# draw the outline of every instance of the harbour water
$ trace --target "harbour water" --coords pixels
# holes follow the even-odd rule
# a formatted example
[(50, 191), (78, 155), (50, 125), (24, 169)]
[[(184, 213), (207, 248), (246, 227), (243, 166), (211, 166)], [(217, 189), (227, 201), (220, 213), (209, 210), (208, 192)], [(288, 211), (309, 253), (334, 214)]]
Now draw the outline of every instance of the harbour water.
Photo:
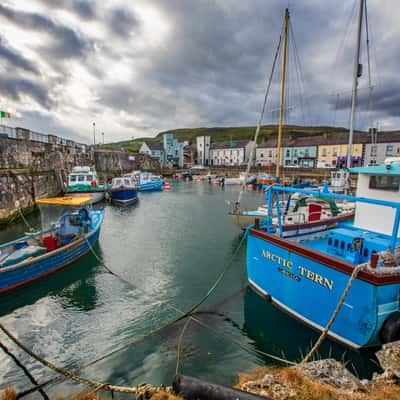
[[(234, 202), (240, 189), (236, 186), (217, 187), (206, 183), (172, 181), (170, 192), (140, 193), (140, 202), (130, 207), (107, 206), (99, 242), (93, 250), (116, 275), (110, 274), (92, 253), (62, 271), (0, 298), (1, 321), (37, 352), (57, 365), (73, 370), (120, 348), (125, 348), (79, 371), (82, 376), (117, 385), (133, 385), (144, 382), (170, 385), (177, 367), (177, 344), (185, 322), (180, 321), (149, 336), (154, 331), (175, 320), (202, 298), (230, 261), (241, 239), (239, 231), (227, 217), (228, 202)], [(318, 337), (316, 333), (275, 308), (247, 287), (244, 243), (221, 283), (203, 305), (187, 327), (181, 343), (179, 372), (225, 384), (234, 384), (238, 371), (248, 371), (256, 366), (277, 364), (266, 353), (298, 362)], [(361, 377), (369, 377), (377, 368), (372, 351), (355, 352), (327, 340), (320, 349), (319, 357), (331, 356), (348, 362), (348, 366)], [(0, 385), (11, 384), (20, 390), (32, 386), (24, 375), (4, 353), (0, 353)], [(1, 339), (23, 362), (40, 383), (56, 375), (24, 354), (1, 334)], [(85, 389), (65, 380), (49, 386), (48, 393), (64, 393)], [(0, 232), (0, 243), (13, 239), (26, 230), (25, 224), (18, 224)], [(263, 202), (262, 193), (250, 192), (244, 196), (244, 205), (252, 209)], [(28, 219), (33, 225), (38, 224), (38, 216)]]

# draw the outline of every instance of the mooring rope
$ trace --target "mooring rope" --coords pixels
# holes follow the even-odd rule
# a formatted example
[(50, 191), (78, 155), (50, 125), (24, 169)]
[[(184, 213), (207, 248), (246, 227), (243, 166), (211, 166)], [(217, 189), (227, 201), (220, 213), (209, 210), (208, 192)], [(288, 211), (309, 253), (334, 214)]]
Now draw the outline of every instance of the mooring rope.
[[(0, 322), (0, 329), (19, 347), (32, 357), (42, 364), (63, 376), (82, 384), (96, 388), (101, 387), (102, 390), (107, 390), (112, 392), (131, 393), (138, 393), (138, 387), (131, 387), (115, 386), (108, 384), (106, 384), (82, 377), (56, 365), (44, 358), (40, 356), (20, 341), (19, 341), (17, 337)], [(246, 234), (244, 234), (230, 261), (211, 288), (202, 299), (187, 312), (182, 311), (171, 305), (167, 305), (182, 314), (181, 316), (174, 321), (167, 324), (166, 326), (175, 323), (189, 315), (206, 300), (218, 285), (233, 263), (234, 258), (243, 244)], [(115, 273), (109, 268), (107, 266), (95, 252), (85, 235), (84, 237), (89, 247), (89, 248), (96, 258), (104, 267), (108, 272), (122, 280), (133, 288), (138, 288), (124, 278)], [(143, 293), (148, 293), (142, 290)]]
[(101, 385), (105, 386), (101, 389), (105, 390), (123, 393), (137, 393), (137, 386), (132, 387), (116, 386), (95, 381), (75, 374), (67, 370), (56, 365), (44, 358), (40, 356), (28, 347), (23, 343), (9, 330), (0, 322), (0, 329), (19, 347), (32, 357), (42, 364), (56, 372), (76, 382), (95, 388)]
[(21, 217), (23, 221), (28, 228), (30, 232), (35, 232), (35, 230), (28, 222), (23, 214), (23, 213), (20, 207), (18, 205), (18, 210)]
[(175, 372), (176, 376), (179, 372), (180, 368), (180, 359), (181, 349), (181, 345), (183, 338), (185, 332), (191, 320), (191, 316), (189, 316), (185, 322), (178, 340), (177, 351), (176, 372), (175, 370)]
[[(28, 378), (35, 386), (38, 386), (38, 382), (36, 380), (33, 376), (25, 366), (8, 348), (1, 340), (0, 342), (0, 346), (4, 352), (8, 355), (23, 372)], [(39, 388), (38, 390), (42, 396), (45, 400), (50, 400), (46, 393), (43, 389)]]
[(351, 287), (359, 272), (366, 267), (366, 264), (360, 264), (354, 268), (343, 293), (339, 300), (339, 301), (331, 317), (316, 343), (309, 352), (304, 358), (301, 362), (301, 364), (307, 363), (315, 353), (321, 345), (328, 333), (338, 314)]

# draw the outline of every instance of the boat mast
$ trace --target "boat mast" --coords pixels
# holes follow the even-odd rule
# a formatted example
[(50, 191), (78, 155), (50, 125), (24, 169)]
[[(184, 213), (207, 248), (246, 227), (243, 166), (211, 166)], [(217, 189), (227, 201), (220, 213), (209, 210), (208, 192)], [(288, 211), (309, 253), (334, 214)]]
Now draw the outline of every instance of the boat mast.
[(362, 73), (362, 67), (359, 62), (360, 56), (361, 36), (363, 16), (363, 13), (365, 5), (365, 0), (360, 0), (360, 6), (358, 18), (357, 37), (356, 50), (354, 62), (353, 78), (352, 97), (352, 101), (350, 121), (349, 134), (349, 139), (347, 153), (347, 160), (346, 167), (351, 168), (352, 152), (353, 136), (354, 132), (355, 112), (357, 97), (358, 79)]
[(282, 62), (281, 90), (280, 97), (279, 129), (278, 127), (277, 153), (276, 176), (277, 179), (280, 174), (281, 150), (281, 146), (283, 126), (284, 103), (285, 99), (285, 86), (286, 74), (287, 52), (287, 39), (288, 35), (289, 15), (289, 11), (286, 7), (285, 14), (284, 37), (283, 45)]

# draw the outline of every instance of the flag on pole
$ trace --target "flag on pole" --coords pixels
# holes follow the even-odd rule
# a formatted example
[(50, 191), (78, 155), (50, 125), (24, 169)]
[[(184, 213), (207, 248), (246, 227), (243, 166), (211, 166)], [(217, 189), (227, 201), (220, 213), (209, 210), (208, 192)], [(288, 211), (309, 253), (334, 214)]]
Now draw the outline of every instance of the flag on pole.
[(2, 111), (0, 111), (0, 118), (11, 118), (11, 113)]

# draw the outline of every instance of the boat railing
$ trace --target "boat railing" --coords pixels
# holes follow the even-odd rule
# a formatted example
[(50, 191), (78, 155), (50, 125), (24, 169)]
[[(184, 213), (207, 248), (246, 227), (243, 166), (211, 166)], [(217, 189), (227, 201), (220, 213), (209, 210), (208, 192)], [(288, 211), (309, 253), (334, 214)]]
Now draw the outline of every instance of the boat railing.
[[(394, 252), (400, 225), (400, 202), (391, 201), (348, 195), (329, 192), (327, 185), (325, 185), (323, 190), (314, 190), (300, 189), (288, 186), (289, 187), (277, 186), (273, 185), (268, 187), (266, 193), (266, 198), (268, 207), (266, 223), (267, 231), (269, 230), (273, 231), (272, 222), (272, 209), (274, 194), (278, 199), (279, 203), (279, 193), (299, 193), (307, 195), (329, 198), (336, 200), (348, 200), (357, 203), (361, 203), (387, 207), (391, 208), (395, 210), (395, 216), (393, 222), (390, 246), (389, 247), (392, 252)], [(282, 231), (281, 226), (282, 223), (280, 206), (276, 208), (278, 219), (278, 224), (281, 231)]]

